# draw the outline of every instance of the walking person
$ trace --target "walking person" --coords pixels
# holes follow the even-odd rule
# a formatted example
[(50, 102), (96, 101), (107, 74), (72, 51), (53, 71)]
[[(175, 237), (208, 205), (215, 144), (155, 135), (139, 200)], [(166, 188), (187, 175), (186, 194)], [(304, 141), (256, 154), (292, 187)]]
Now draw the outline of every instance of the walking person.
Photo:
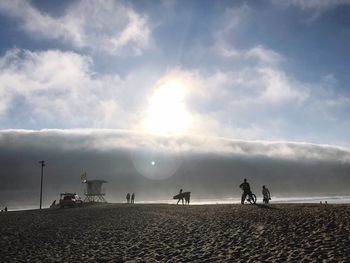
[(134, 204), (135, 195), (136, 194), (132, 193), (131, 198), (131, 204)]
[(263, 202), (264, 204), (268, 204), (269, 202), (269, 200), (271, 200), (270, 192), (269, 192), (268, 188), (265, 187), (265, 185), (262, 186)]
[(128, 205), (130, 202), (130, 193), (127, 193), (126, 197), (127, 203)]

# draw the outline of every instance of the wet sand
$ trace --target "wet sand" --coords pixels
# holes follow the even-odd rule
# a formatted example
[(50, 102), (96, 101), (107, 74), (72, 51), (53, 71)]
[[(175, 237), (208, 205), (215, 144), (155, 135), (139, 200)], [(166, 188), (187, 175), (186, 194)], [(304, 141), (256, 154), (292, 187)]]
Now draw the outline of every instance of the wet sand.
[(1, 262), (226, 262), (269, 261), (284, 262), (288, 260), (296, 262), (323, 261), (343, 261), (350, 262), (350, 205), (288, 204), (273, 205), (269, 208), (259, 205), (205, 205), (201, 206), (151, 205), (115, 205), (68, 209), (25, 211), (0, 213), (0, 234)]

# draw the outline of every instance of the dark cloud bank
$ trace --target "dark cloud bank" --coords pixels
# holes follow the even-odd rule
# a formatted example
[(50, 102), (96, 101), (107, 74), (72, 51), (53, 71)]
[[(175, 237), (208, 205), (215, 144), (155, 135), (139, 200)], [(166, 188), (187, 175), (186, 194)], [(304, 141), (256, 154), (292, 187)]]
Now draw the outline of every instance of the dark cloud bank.
[(203, 137), (154, 137), (138, 133), (108, 130), (47, 130), (37, 131), (3, 130), (0, 134), (0, 205), (25, 206), (34, 206), (39, 202), (40, 170), (39, 160), (46, 160), (44, 184), (44, 203), (46, 207), (53, 200), (58, 198), (60, 192), (74, 191), (82, 195), (84, 186), (80, 181), (80, 175), (86, 171), (89, 179), (103, 179), (109, 182), (106, 186), (107, 200), (115, 202), (124, 201), (125, 192), (136, 192), (138, 200), (153, 200), (168, 199), (181, 188), (192, 191), (194, 198), (216, 198), (237, 197), (241, 194), (238, 185), (245, 177), (250, 181), (253, 191), (259, 194), (262, 184), (267, 184), (275, 196), (350, 195), (350, 153), (345, 149), (333, 146), (300, 143), (232, 140)]

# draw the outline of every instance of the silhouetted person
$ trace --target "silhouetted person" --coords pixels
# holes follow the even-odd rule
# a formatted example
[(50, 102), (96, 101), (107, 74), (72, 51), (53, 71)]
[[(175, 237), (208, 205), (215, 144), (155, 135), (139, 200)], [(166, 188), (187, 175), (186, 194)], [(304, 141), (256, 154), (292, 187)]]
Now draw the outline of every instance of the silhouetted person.
[(249, 183), (248, 184), (247, 179), (244, 179), (244, 182), (239, 186), (243, 191), (241, 200), (241, 204), (244, 204), (245, 199), (247, 195), (250, 197), (252, 195)]
[(191, 192), (187, 192), (185, 193), (184, 194), (185, 202), (188, 206), (190, 202), (190, 198)]
[(177, 204), (180, 202), (181, 199), (182, 203), (183, 205), (184, 203), (184, 196), (182, 195), (183, 189), (180, 189), (179, 194), (179, 198)]
[(8, 208), (7, 210), (7, 205), (4, 209), (5, 212), (7, 212)]
[(130, 193), (127, 193), (126, 197), (128, 205), (130, 202)]
[(268, 188), (264, 187), (266, 186), (264, 184), (262, 187), (263, 203), (266, 204), (270, 203), (269, 202), (269, 200), (271, 200), (270, 192), (269, 192)]
[(132, 193), (131, 198), (131, 203), (134, 204), (135, 195), (136, 194)]

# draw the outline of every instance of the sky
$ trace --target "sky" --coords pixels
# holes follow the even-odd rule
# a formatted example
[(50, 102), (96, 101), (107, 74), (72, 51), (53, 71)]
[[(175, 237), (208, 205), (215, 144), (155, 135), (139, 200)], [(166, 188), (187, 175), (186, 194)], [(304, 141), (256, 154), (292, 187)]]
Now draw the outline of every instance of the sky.
[[(350, 76), (348, 72), (350, 57), (350, 0), (222, 1), (77, 1), (33, 1), (3, 0), (0, 5), (0, 143), (7, 146), (0, 149), (3, 160), (0, 174), (4, 182), (3, 191), (14, 191), (20, 179), (12, 180), (11, 173), (25, 176), (18, 170), (9, 172), (7, 168), (16, 155), (23, 153), (22, 164), (32, 157), (51, 153), (63, 163), (64, 158), (56, 156), (52, 145), (56, 145), (59, 152), (78, 150), (83, 154), (89, 152), (99, 158), (94, 147), (80, 143), (88, 133), (92, 141), (111, 132), (113, 149), (130, 155), (130, 149), (136, 149), (138, 157), (132, 157), (129, 173), (137, 173), (148, 179), (149, 167), (138, 167), (152, 151), (163, 149), (164, 139), (172, 148), (165, 148), (167, 154), (192, 153), (191, 158), (211, 154), (215, 160), (220, 160), (217, 154), (226, 158), (239, 153), (254, 162), (256, 156), (267, 158), (272, 166), (276, 158), (291, 161), (306, 159), (323, 163), (335, 162), (343, 168), (349, 164), (350, 131)], [(176, 167), (165, 171), (156, 166), (158, 176), (177, 174), (184, 167), (182, 154), (181, 161), (166, 157), (169, 167)], [(37, 142), (36, 152), (22, 152), (21, 147), (28, 147), (31, 136), (42, 139), (47, 145)], [(84, 170), (87, 159), (76, 157), (80, 171)], [(101, 142), (99, 149), (110, 153), (109, 145)], [(111, 177), (117, 170), (111, 168), (104, 176)], [(135, 135), (142, 137), (143, 144), (134, 142)], [(159, 139), (150, 141), (148, 135)], [(34, 171), (27, 177), (34, 178)], [(253, 145), (254, 151), (246, 151)]]

